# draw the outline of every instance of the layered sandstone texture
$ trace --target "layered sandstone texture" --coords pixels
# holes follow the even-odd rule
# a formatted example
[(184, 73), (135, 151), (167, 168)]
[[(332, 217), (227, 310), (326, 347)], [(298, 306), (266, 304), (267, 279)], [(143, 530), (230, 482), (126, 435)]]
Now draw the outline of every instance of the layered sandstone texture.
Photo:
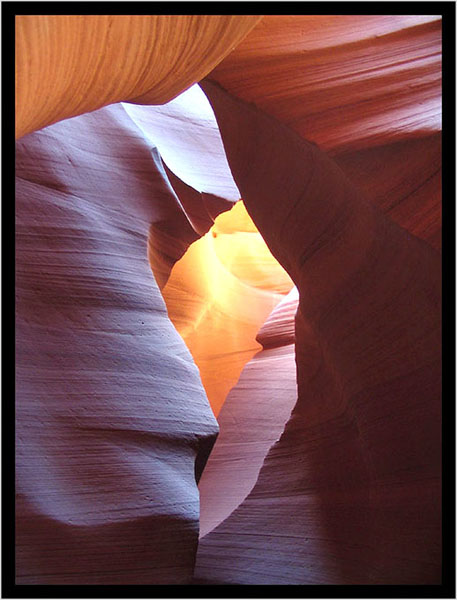
[(106, 16), (17, 16), (16, 21), (16, 299), (17, 584), (179, 584), (439, 584), (441, 580), (440, 334), (441, 160), (441, 25), (439, 16)]
[(301, 293), (295, 326), (297, 365), (298, 399), (282, 435), (267, 456), (252, 492), (225, 521), (200, 540), (195, 574), (197, 583), (280, 584), (386, 584), (439, 583), (441, 574), (440, 481), (440, 287), (440, 256), (431, 246), (402, 229), (365, 198), (329, 157), (279, 122), (227, 94), (217, 86), (206, 82), (204, 87), (214, 107), (232, 171), (246, 205), (272, 251), (289, 272)]
[[(194, 360), (170, 320), (148, 259), (153, 248), (167, 269), (201, 233), (191, 215), (206, 215), (208, 230), (215, 215), (239, 198), (233, 183), (230, 199), (195, 192), (188, 215), (170, 182), (156, 144), (152, 144), (139, 125), (119, 103), (53, 125), (21, 137), (16, 147), (16, 349), (17, 532), (16, 545), (17, 583), (187, 584), (192, 576), (199, 529), (199, 497), (197, 482), (218, 430)], [(255, 23), (259, 17), (206, 16), (172, 17), (17, 17), (17, 129), (19, 136), (49, 123), (111, 103), (149, 93), (153, 102), (165, 102), (204, 75)], [(152, 231), (167, 233), (148, 246)]]
[(286, 124), (303, 137), (331, 153), (353, 150), (419, 137), (436, 132), (441, 129), (441, 16), (366, 16), (362, 15), (324, 16), (295, 16), (265, 16), (251, 34), (208, 76), (234, 95), (256, 106)]
[(240, 201), (231, 210), (218, 216), (209, 232), (190, 246), (183, 258), (175, 264), (163, 292), (169, 316), (188, 347), (200, 371), (203, 384), (214, 413), (217, 417), (230, 390), (237, 382), (243, 368), (261, 348), (256, 336), (260, 328), (273, 309), (293, 287), (293, 282), (272, 255)]
[(148, 104), (161, 104), (170, 100), (206, 75), (246, 34), (260, 20), (258, 16), (207, 15), (135, 16), (110, 15), (26, 16), (16, 16), (16, 133), (18, 137), (60, 120), (94, 110), (111, 103), (126, 101)]
[(17, 365), (16, 369), (17, 495), (17, 583), (186, 583), (191, 575), (198, 533), (199, 500), (195, 476), (196, 463), (203, 463), (218, 430), (195, 364), (184, 343), (167, 317), (166, 307), (150, 268), (146, 253), (149, 226), (156, 221), (177, 220), (184, 227), (186, 218), (140, 132), (119, 104), (60, 123), (22, 138), (17, 144), (16, 185), (16, 307)]

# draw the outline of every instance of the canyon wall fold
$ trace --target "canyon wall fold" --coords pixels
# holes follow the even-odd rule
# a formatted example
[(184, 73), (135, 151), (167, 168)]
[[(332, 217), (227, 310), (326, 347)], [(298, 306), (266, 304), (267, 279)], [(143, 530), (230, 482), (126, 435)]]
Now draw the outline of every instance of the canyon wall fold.
[(201, 15), (17, 15), (16, 20), (16, 138), (63, 119), (75, 116), (120, 101), (129, 101), (144, 104), (161, 104), (167, 102), (206, 75), (218, 62), (224, 58), (261, 18), (261, 16)]
[(330, 158), (282, 124), (238, 100), (208, 81), (202, 85), (215, 111), (234, 178), (248, 210), (270, 248), (297, 284), (301, 296), (296, 321), (298, 400), (283, 434), (268, 454), (252, 492), (233, 514), (200, 541), (196, 569), (196, 583), (265, 584), (387, 584), (439, 584), (441, 576), (441, 478), (440, 401), (441, 385), (440, 256), (435, 250), (384, 216), (374, 204), (368, 202)]
[(232, 513), (243, 501), (254, 486), (264, 459), (270, 448), (279, 438), (296, 402), (297, 394), (295, 351), (295, 315), (298, 305), (298, 292), (294, 287), (289, 294), (274, 308), (255, 338), (263, 347), (246, 365), (237, 383), (230, 391), (217, 417), (220, 431), (199, 483), (200, 499), (200, 537), (204, 536)]
[(181, 239), (190, 223), (144, 137), (119, 104), (61, 122), (22, 138), (16, 147), (16, 547), (17, 584), (188, 584), (192, 575), (199, 528), (199, 498), (196, 484), (218, 430), (192, 357), (168, 318), (166, 308), (147, 259), (147, 240), (150, 223), (172, 221)]
[(233, 95), (250, 103), (288, 125), (304, 138), (315, 143), (332, 154), (344, 151), (352, 151), (434, 133), (441, 130), (441, 16), (399, 15), (266, 15), (223, 62), (210, 73), (209, 77)]
[(17, 15), (16, 28), (16, 584), (441, 584), (441, 16), (427, 15), (277, 15), (265, 16), (205, 15)]
[(164, 162), (170, 170), (187, 185), (200, 192), (213, 195), (234, 203), (241, 198), (228, 166), (222, 142), (213, 111), (205, 95), (198, 85), (194, 85), (173, 100), (161, 106), (140, 106), (123, 102), (125, 110), (154, 146), (157, 147)]

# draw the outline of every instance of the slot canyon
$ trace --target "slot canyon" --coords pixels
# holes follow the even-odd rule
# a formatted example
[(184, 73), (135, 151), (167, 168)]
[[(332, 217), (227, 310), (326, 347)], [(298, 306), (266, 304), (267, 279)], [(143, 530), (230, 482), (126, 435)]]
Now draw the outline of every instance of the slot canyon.
[(16, 518), (15, 581), (17, 586), (56, 585), (442, 585), (441, 461), (441, 15), (15, 15), (16, 54), (15, 257), (16, 311)]

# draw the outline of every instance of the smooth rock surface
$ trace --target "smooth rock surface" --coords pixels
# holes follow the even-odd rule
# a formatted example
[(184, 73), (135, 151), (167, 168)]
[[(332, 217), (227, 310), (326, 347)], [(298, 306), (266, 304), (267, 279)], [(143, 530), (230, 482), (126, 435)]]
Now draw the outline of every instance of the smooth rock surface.
[(203, 15), (17, 15), (15, 32), (16, 54), (16, 138), (63, 119), (75, 116), (120, 101), (137, 102), (141, 104), (161, 104), (169, 101), (206, 75), (223, 57), (227, 55), (259, 20), (261, 16)]
[(294, 288), (274, 309), (255, 338), (264, 347), (246, 365), (237, 383), (230, 391), (218, 416), (220, 432), (199, 483), (200, 499), (200, 537), (204, 536), (232, 513), (246, 497), (254, 486), (264, 459), (272, 445), (278, 440), (296, 402), (297, 396), (294, 325), (298, 301), (298, 291)]
[(289, 126), (306, 139), (319, 144), (322, 149), (334, 153), (365, 148), (408, 138), (416, 138), (441, 130), (441, 16), (397, 15), (269, 15), (264, 17), (231, 54), (212, 71), (208, 78), (218, 83), (233, 95), (255, 105)]
[(192, 575), (199, 528), (199, 499), (196, 482), (218, 430), (192, 357), (170, 321), (146, 256), (149, 224), (169, 220), (181, 226), (181, 235), (189, 223), (176, 197), (157, 165), (143, 136), (119, 104), (56, 124), (17, 142), (16, 177), (16, 413), (17, 541), (16, 550), (17, 584), (165, 584), (188, 583)]
[(214, 108), (233, 175), (247, 207), (273, 253), (288, 270), (301, 291), (296, 323), (298, 383), (298, 402), (280, 440), (271, 448), (252, 492), (232, 515), (199, 542), (195, 582), (223, 584), (439, 584), (441, 579), (441, 403), (440, 257), (429, 245), (406, 232), (369, 203), (325, 154), (279, 123), (208, 82), (203, 86)]

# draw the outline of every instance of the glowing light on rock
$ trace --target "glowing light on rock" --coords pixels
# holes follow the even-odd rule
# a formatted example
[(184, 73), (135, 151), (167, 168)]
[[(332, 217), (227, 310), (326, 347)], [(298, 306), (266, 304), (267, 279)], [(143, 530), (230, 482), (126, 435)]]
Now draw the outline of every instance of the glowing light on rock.
[(293, 287), (293, 282), (285, 271), (272, 255), (249, 216), (241, 200), (229, 211), (218, 216), (215, 224), (207, 234), (190, 246), (183, 258), (176, 263), (163, 293), (170, 318), (186, 343), (197, 365), (213, 411), (217, 415), (229, 391), (236, 383), (244, 366), (262, 347), (255, 339), (261, 326), (274, 308)]
[(210, 193), (232, 201), (239, 200), (240, 194), (234, 181), (228, 164), (214, 113), (209, 102), (198, 84), (192, 86), (173, 100), (163, 105), (145, 106), (123, 103), (124, 109), (139, 128), (152, 147), (157, 147), (164, 162), (170, 170), (188, 185), (200, 192)]

